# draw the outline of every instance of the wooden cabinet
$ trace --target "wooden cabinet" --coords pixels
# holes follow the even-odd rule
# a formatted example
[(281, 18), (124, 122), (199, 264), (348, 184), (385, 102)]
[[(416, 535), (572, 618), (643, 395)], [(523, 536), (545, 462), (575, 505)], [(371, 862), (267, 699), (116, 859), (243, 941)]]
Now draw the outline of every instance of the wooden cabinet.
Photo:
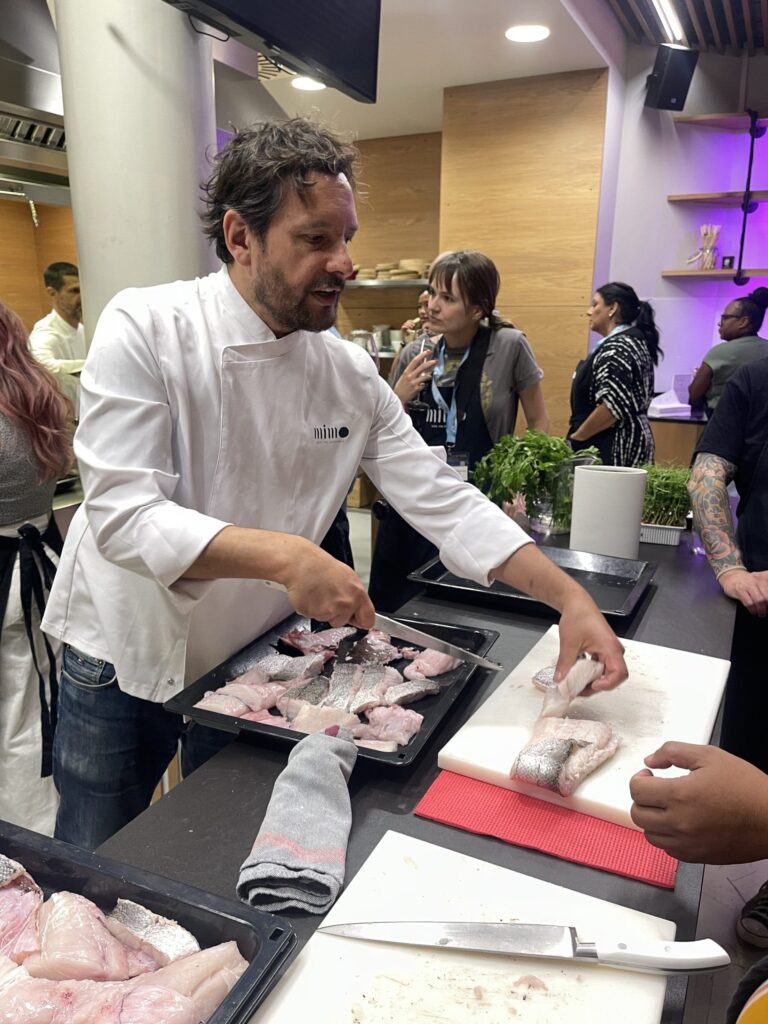
[(697, 443), (703, 432), (706, 425), (703, 421), (669, 420), (662, 420), (650, 419), (649, 421), (656, 448), (655, 458), (656, 464), (667, 464), (681, 466), (689, 466)]

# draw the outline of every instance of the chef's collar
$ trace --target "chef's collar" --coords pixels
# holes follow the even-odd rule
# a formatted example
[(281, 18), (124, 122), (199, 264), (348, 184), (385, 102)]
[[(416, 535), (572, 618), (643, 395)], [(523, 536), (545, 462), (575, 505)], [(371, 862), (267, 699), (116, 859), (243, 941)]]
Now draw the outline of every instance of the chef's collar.
[(229, 311), (239, 322), (246, 331), (248, 336), (241, 344), (280, 342), (286, 342), (290, 343), (290, 339), (302, 334), (302, 330), (297, 330), (277, 338), (273, 331), (262, 319), (242, 296), (232, 281), (227, 265), (223, 265), (220, 271), (215, 276), (215, 282), (223, 302)]

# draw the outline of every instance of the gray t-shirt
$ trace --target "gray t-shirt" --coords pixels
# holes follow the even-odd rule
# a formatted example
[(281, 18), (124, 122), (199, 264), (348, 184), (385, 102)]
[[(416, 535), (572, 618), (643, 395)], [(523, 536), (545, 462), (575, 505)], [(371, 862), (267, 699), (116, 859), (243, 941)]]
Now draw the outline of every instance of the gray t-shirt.
[(55, 479), (40, 483), (41, 468), (35, 456), (29, 437), (25, 431), (0, 412), (0, 527), (25, 522), (50, 512), (56, 484)]
[(706, 403), (710, 410), (714, 409), (722, 395), (727, 382), (736, 370), (749, 363), (768, 356), (768, 341), (756, 336), (745, 336), (715, 345), (705, 356), (703, 362), (712, 369), (713, 379), (705, 397)]

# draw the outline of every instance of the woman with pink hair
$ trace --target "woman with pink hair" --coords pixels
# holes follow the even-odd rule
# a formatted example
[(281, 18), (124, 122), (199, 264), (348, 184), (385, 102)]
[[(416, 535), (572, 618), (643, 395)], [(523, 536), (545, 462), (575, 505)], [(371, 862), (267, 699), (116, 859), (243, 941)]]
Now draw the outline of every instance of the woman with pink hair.
[(23, 324), (11, 310), (0, 302), (0, 780), (0, 819), (52, 835), (58, 799), (52, 778), (51, 752), (56, 713), (59, 644), (41, 633), (40, 624), (61, 548), (61, 539), (52, 516), (52, 501), (57, 480), (72, 463), (71, 436), (72, 407), (59, 390), (51, 374), (31, 356)]

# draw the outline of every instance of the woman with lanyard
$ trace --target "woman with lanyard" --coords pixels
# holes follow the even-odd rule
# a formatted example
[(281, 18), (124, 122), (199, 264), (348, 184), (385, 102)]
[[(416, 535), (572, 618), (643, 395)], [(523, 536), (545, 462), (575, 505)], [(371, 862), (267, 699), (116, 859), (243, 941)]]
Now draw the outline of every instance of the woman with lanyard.
[[(514, 431), (519, 399), (528, 426), (548, 433), (549, 421), (541, 386), (542, 374), (525, 335), (497, 314), (495, 307), (500, 285), (498, 270), (488, 257), (477, 251), (444, 252), (432, 264), (429, 275), (428, 330), (438, 335), (429, 342), (420, 339), (404, 347), (393, 373), (392, 384), (426, 444), (446, 449), (448, 460), (465, 480), (475, 464), (501, 437)], [(383, 611), (393, 611), (420, 589), (407, 581), (407, 574), (437, 554), (436, 548), (401, 519), (392, 508), (378, 501), (373, 510), (381, 520), (372, 559), (369, 593), (375, 606)]]
[(50, 641), (39, 628), (61, 549), (61, 539), (52, 516), (51, 506), (57, 479), (73, 464), (70, 440), (72, 411), (69, 401), (59, 391), (52, 375), (31, 356), (24, 327), (16, 315), (0, 302), (0, 818), (52, 836), (58, 799), (51, 775), (51, 752), (56, 713), (58, 642)]
[(604, 338), (587, 358), (579, 362), (573, 377), (571, 393), (571, 415), (567, 437), (575, 451), (593, 444), (598, 448), (604, 465), (635, 466), (654, 461), (654, 443), (647, 417), (647, 410), (654, 394), (654, 369), (662, 352), (659, 345), (659, 333), (650, 304), (641, 300), (629, 285), (613, 281), (597, 289), (588, 311), (590, 329)]

